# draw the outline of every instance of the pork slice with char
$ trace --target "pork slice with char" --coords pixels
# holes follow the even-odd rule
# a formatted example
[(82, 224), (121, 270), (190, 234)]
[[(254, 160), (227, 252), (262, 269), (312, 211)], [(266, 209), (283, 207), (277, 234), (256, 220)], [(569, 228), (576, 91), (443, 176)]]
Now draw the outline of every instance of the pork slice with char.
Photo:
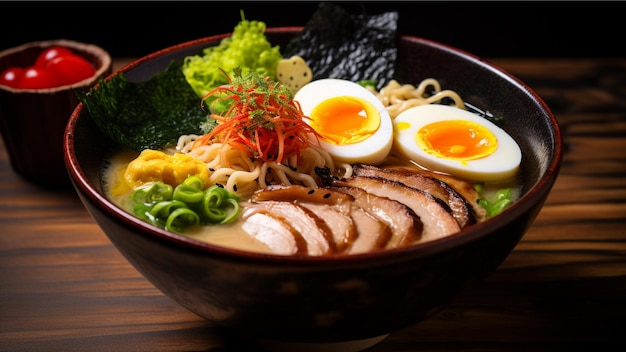
[(353, 168), (354, 175), (359, 176), (368, 176), (379, 177), (399, 182), (412, 187), (420, 189), (444, 201), (450, 208), (454, 217), (462, 228), (476, 223), (477, 219), (473, 207), (464, 197), (448, 184), (432, 175), (424, 173), (413, 172), (403, 169), (389, 169), (367, 164), (356, 164)]
[(423, 230), (420, 242), (428, 241), (451, 235), (460, 231), (460, 226), (447, 205), (437, 198), (424, 191), (406, 185), (399, 182), (385, 179), (379, 177), (357, 176), (353, 176), (346, 179), (333, 179), (332, 182), (337, 186), (346, 186), (357, 187), (375, 195), (392, 199), (404, 204), (413, 210), (419, 217), (423, 225)]
[(254, 193), (251, 199), (255, 202), (261, 202), (270, 200), (277, 201), (285, 201), (294, 203), (310, 211), (318, 219), (318, 225), (322, 227), (324, 231), (332, 236), (331, 248), (335, 252), (342, 252), (348, 248), (357, 236), (357, 229), (350, 214), (351, 210), (351, 205), (354, 200), (352, 196), (325, 188), (309, 187), (298, 185), (273, 185), (265, 188)]
[(444, 182), (462, 196), (473, 209), (477, 222), (481, 222), (485, 220), (487, 215), (486, 211), (479, 203), (480, 195), (475, 189), (473, 184), (467, 181), (451, 175), (438, 173), (420, 168), (416, 166), (394, 166), (389, 169), (402, 173), (414, 174), (417, 173), (438, 179)]
[(413, 210), (404, 204), (389, 198), (377, 195), (362, 188), (345, 185), (339, 185), (330, 189), (351, 195), (354, 199), (354, 203), (372, 216), (385, 224), (391, 231), (391, 237), (384, 241), (384, 236), (379, 244), (380, 246), (384, 244), (383, 248), (395, 248), (407, 245), (419, 241), (422, 235), (423, 226), (421, 220)]
[(332, 247), (335, 252), (340, 253), (345, 251), (359, 235), (357, 227), (351, 215), (351, 208), (350, 203), (343, 203), (332, 205), (319, 203), (296, 201), (297, 204), (307, 209), (317, 216), (320, 220), (324, 222), (324, 230), (331, 234), (333, 239)]
[(350, 215), (356, 225), (357, 235), (354, 240), (346, 250), (346, 253), (353, 254), (365, 253), (385, 249), (390, 240), (393, 236), (392, 231), (390, 226), (364, 209), (354, 204), (350, 213)]
[(329, 254), (334, 251), (334, 243), (332, 237), (325, 228), (325, 224), (313, 213), (300, 205), (290, 202), (269, 200), (256, 203), (249, 202), (244, 205), (245, 209), (243, 215), (244, 221), (247, 221), (249, 216), (257, 212), (269, 214), (275, 218), (279, 219), (288, 225), (303, 238), (306, 245), (306, 255), (316, 256)]
[(254, 202), (258, 202), (266, 200), (285, 201), (298, 201), (325, 204), (338, 204), (344, 202), (349, 202), (354, 201), (352, 197), (344, 193), (333, 191), (327, 188), (310, 187), (299, 185), (271, 185), (259, 190), (258, 190), (252, 195), (251, 200)]
[(261, 202), (270, 200), (292, 202), (309, 210), (325, 223), (324, 230), (333, 235), (334, 249), (337, 253), (360, 253), (405, 245), (418, 240), (421, 235), (422, 226), (417, 215), (404, 205), (395, 201), (370, 194), (359, 188), (343, 187), (326, 187), (314, 188), (296, 185), (284, 186), (269, 186), (254, 193), (252, 201)]
[(249, 235), (269, 248), (272, 253), (283, 255), (297, 255), (306, 254), (307, 248), (306, 242), (300, 234), (296, 231), (287, 223), (283, 220), (266, 213), (260, 212), (256, 210), (244, 214), (244, 221), (241, 228)]

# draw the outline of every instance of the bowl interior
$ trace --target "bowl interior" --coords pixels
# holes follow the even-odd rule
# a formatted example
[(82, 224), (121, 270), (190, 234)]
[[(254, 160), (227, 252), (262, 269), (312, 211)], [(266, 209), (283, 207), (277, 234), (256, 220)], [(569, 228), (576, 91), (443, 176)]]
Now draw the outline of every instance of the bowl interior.
[[(512, 218), (529, 207), (523, 203), (533, 203), (548, 193), (557, 174), (561, 159), (561, 137), (556, 119), (540, 97), (521, 81), (495, 66), (472, 55), (443, 44), (412, 36), (399, 36), (397, 42), (398, 54), (395, 77), (400, 83), (416, 84), (427, 78), (435, 78), (440, 81), (442, 88), (455, 90), (467, 102), (496, 116), (504, 117), (503, 127), (520, 145), (523, 155), (521, 170), (524, 182), (521, 199), (506, 211)], [(73, 138), (65, 140), (66, 156), (69, 171), (76, 185), (92, 198), (118, 214), (123, 213), (105, 198), (102, 192), (100, 174), (103, 160), (112, 150), (103, 147), (111, 144), (98, 130), (80, 103), (72, 115), (67, 132)], [(182, 61), (186, 56), (198, 54), (205, 47), (215, 45), (228, 34), (221, 34), (184, 43), (150, 54), (133, 62), (121, 69), (129, 81), (138, 82), (146, 80), (167, 67), (172, 60)], [(268, 28), (266, 33), (270, 43), (284, 47), (300, 27)]]

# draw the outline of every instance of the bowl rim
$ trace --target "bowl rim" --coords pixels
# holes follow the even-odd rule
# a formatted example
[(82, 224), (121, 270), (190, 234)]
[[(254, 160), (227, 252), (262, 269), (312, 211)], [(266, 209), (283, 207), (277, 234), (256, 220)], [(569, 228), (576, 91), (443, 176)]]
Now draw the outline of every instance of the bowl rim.
[[(83, 109), (82, 102), (77, 105), (68, 122), (64, 138), (64, 158), (74, 186), (90, 202), (96, 204), (102, 211), (127, 227), (142, 229), (139, 234), (163, 241), (214, 257), (243, 261), (309, 267), (313, 265), (322, 267), (355, 264), (363, 264), (372, 265), (380, 262), (401, 261), (408, 257), (426, 257), (449, 250), (490, 235), (492, 231), (503, 227), (527, 211), (549, 193), (558, 175), (563, 156), (563, 143), (560, 127), (556, 118), (542, 98), (528, 85), (502, 68), (461, 49), (418, 36), (398, 34), (398, 39), (407, 39), (451, 52), (495, 72), (516, 84), (541, 106), (552, 127), (553, 146), (552, 157), (547, 167), (536, 183), (529, 188), (518, 200), (500, 214), (485, 222), (473, 225), (457, 234), (426, 242), (404, 247), (360, 254), (319, 256), (290, 256), (261, 253), (226, 247), (205, 242), (164, 230), (143, 221), (120, 208), (111, 201), (91, 183), (77, 161), (73, 143), (73, 131)], [(149, 61), (169, 53), (194, 46), (217, 42), (232, 33), (221, 33), (184, 42), (161, 49), (134, 60), (107, 76), (107, 80), (119, 73), (126, 72)], [(265, 32), (278, 34), (303, 30), (303, 26), (267, 27)]]

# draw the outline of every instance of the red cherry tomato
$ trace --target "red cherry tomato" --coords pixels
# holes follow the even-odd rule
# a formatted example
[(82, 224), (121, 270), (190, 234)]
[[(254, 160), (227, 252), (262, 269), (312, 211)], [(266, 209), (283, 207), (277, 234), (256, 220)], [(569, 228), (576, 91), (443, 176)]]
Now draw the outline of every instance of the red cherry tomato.
[(40, 67), (31, 66), (25, 69), (24, 74), (17, 88), (26, 89), (37, 89), (52, 88), (60, 85), (59, 84), (51, 73), (44, 69)]
[(0, 84), (2, 84), (14, 88), (18, 88), (21, 80), (25, 73), (25, 69), (21, 67), (10, 67), (3, 71), (0, 77)]
[(71, 49), (61, 46), (53, 46), (46, 49), (37, 56), (34, 66), (45, 68), (48, 62), (57, 57), (69, 55), (75, 55)]
[(72, 84), (93, 76), (95, 74), (95, 70), (91, 64), (88, 61), (81, 57), (76, 55), (63, 55), (55, 58), (49, 61), (45, 68), (48, 72), (54, 76), (59, 85), (65, 85)]

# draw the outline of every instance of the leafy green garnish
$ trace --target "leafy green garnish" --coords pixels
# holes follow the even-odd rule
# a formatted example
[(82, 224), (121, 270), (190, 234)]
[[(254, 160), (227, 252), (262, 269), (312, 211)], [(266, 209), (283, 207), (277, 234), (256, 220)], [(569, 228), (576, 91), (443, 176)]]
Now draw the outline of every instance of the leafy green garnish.
[(474, 186), (476, 190), (481, 196), (478, 202), (487, 212), (487, 217), (492, 217), (500, 213), (514, 202), (512, 192), (510, 188), (506, 188), (498, 189), (493, 196), (489, 197), (485, 196), (483, 192), (483, 186), (485, 185), (479, 183)]
[(140, 218), (156, 226), (175, 232), (183, 232), (185, 228), (196, 225), (226, 224), (237, 219), (242, 209), (239, 203), (240, 198), (234, 194), (217, 185), (213, 185), (205, 189), (203, 180), (196, 175), (191, 175), (183, 183), (173, 187), (160, 181), (153, 184), (149, 187), (135, 190), (130, 197), (134, 214)]
[(367, 88), (367, 87), (371, 87), (375, 89), (376, 89), (377, 83), (377, 82), (378, 81), (369, 79), (369, 80), (364, 79), (357, 82), (360, 85)]
[(103, 133), (119, 145), (138, 151), (146, 149), (161, 149), (175, 144), (180, 136), (186, 134), (202, 134), (200, 126), (209, 122), (208, 115), (201, 107), (201, 101), (186, 81), (181, 69), (182, 64), (174, 61), (163, 71), (158, 73), (146, 81), (137, 83), (129, 82), (123, 73), (118, 74), (107, 81), (100, 81), (97, 89), (92, 89), (86, 93), (78, 92), (78, 97), (91, 116), (93, 120)]
[(276, 76), (276, 66), (282, 58), (279, 46), (272, 46), (265, 36), (266, 24), (260, 21), (249, 21), (244, 18), (243, 12), (241, 12), (241, 21), (235, 26), (231, 36), (222, 39), (219, 45), (205, 48), (201, 55), (186, 56), (183, 66), (183, 72), (189, 84), (201, 98), (214, 88), (229, 83), (228, 78), (224, 73), (231, 74), (232, 70), (239, 67), (246, 73), (250, 71), (256, 72), (260, 75), (275, 80)]

